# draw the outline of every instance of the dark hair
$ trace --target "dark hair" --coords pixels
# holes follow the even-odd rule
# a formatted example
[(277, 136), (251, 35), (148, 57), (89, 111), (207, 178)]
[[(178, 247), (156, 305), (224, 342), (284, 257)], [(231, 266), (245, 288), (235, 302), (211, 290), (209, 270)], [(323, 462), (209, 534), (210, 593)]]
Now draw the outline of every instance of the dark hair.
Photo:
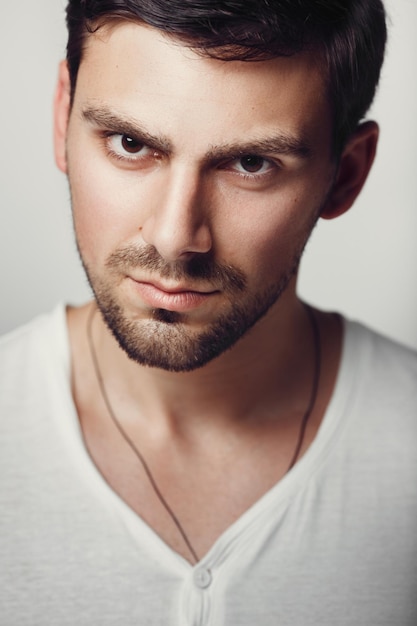
[(72, 93), (75, 89), (77, 75), (87, 35), (111, 20), (127, 20), (145, 23), (177, 38), (201, 54), (225, 60), (255, 61), (290, 55), (306, 50), (319, 55), (333, 110), (333, 124), (334, 150), (338, 153), (366, 113), (373, 99), (378, 82), (383, 59), (386, 40), (385, 11), (381, 0), (69, 0), (67, 7), (68, 44), (67, 53)]

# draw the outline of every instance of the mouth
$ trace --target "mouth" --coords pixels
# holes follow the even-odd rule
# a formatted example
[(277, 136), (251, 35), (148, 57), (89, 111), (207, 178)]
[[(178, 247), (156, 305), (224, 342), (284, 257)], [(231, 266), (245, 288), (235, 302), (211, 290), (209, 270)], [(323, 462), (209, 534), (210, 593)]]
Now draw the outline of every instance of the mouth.
[(198, 290), (185, 286), (170, 286), (159, 284), (161, 283), (137, 280), (129, 277), (129, 279), (132, 283), (134, 288), (146, 305), (153, 309), (157, 308), (175, 312), (187, 312), (199, 307), (211, 300), (215, 294), (219, 294), (219, 290)]

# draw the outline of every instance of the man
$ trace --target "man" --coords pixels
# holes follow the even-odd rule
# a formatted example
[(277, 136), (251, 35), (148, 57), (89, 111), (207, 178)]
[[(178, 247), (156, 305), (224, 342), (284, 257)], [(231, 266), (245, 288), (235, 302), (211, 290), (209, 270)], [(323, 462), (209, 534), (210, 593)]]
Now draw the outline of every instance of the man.
[(78, 250), (96, 298), (82, 308), (61, 308), (4, 338), (1, 348), (2, 451), (2, 612), (4, 624), (186, 624), (411, 625), (416, 621), (415, 431), (417, 358), (412, 353), (335, 314), (313, 310), (296, 297), (296, 276), (301, 253), (318, 218), (335, 218), (349, 209), (363, 186), (375, 155), (379, 127), (363, 120), (377, 85), (385, 41), (384, 11), (379, 0), (343, 3), (265, 1), (195, 2), (69, 0), (67, 11), (69, 34), (67, 61), (61, 64), (55, 102), (55, 149), (57, 165), (69, 178)]

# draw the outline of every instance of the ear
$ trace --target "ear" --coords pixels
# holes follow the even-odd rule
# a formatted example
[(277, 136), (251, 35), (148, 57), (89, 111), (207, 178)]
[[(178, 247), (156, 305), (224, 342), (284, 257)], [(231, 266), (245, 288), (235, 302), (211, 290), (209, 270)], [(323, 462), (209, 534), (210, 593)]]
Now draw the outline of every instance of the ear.
[(67, 130), (69, 119), (71, 102), (70, 91), (71, 93), (69, 74), (66, 61), (62, 61), (59, 66), (58, 80), (55, 92), (54, 105), (54, 144), (55, 160), (58, 167), (62, 172), (67, 173), (66, 144)]
[(361, 124), (346, 144), (341, 156), (332, 190), (321, 213), (321, 217), (325, 219), (332, 219), (346, 212), (353, 204), (360, 192), (367, 178), (375, 157), (379, 133), (378, 125), (374, 122), (369, 121)]

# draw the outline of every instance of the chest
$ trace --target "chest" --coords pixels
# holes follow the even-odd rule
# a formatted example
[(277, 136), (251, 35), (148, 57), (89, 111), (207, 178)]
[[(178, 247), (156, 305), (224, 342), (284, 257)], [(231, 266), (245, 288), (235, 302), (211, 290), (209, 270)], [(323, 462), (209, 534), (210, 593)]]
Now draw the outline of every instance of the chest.
[[(97, 422), (93, 428), (94, 419), (84, 420), (84, 435), (87, 447), (96, 467), (114, 492), (173, 550), (192, 563), (200, 560), (210, 549), (219, 537), (238, 520), (285, 476), (299, 440), (299, 423), (295, 420), (292, 428), (278, 432), (273, 428), (268, 435), (252, 433), (242, 440), (216, 442), (202, 437), (198, 445), (180, 444), (168, 441), (165, 445), (157, 447), (144, 441), (132, 440), (126, 431), (121, 432), (110, 423)], [(315, 434), (313, 422), (309, 431), (303, 442), (301, 454), (308, 446)]]

